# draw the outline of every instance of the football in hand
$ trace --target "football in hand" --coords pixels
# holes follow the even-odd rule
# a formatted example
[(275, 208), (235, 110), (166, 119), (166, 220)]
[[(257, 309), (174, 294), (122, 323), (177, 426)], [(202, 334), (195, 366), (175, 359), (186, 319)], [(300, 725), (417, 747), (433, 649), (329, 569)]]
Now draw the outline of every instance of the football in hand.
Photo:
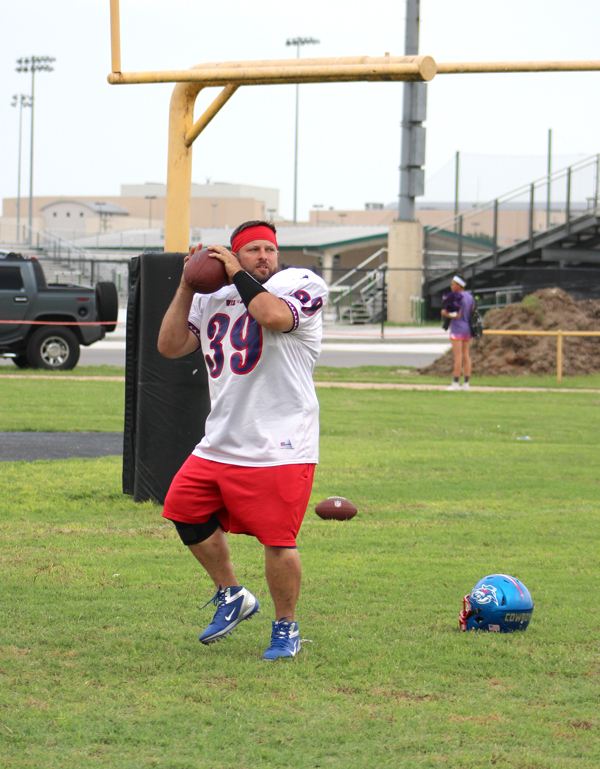
[(328, 520), (330, 519), (337, 520), (348, 520), (354, 517), (357, 512), (356, 506), (348, 500), (339, 496), (333, 496), (324, 500), (316, 505), (315, 511), (320, 518)]
[(211, 255), (208, 249), (204, 248), (195, 252), (186, 263), (184, 269), (184, 276), (186, 280), (197, 293), (206, 294), (213, 293), (228, 284), (227, 275), (223, 263), (217, 258)]

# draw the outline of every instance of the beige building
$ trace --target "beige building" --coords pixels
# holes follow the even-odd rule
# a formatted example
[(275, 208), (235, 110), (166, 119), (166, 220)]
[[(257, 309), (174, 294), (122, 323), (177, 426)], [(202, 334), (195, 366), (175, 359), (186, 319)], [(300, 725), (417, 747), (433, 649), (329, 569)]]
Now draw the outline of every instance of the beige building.
[[(42, 196), (33, 198), (33, 229), (39, 232), (48, 231), (66, 240), (74, 240), (99, 233), (149, 228), (164, 229), (166, 202), (166, 185), (158, 182), (136, 185), (122, 185), (120, 196)], [(275, 221), (279, 227), (292, 226), (279, 215), (279, 191), (271, 188), (218, 182), (209, 184), (192, 184), (190, 228), (224, 228), (236, 226), (240, 222), (253, 219), (267, 219)], [(312, 209), (307, 224), (321, 227), (344, 226), (388, 226), (396, 221), (397, 209), (395, 204), (366, 203), (364, 210)], [(529, 212), (527, 203), (514, 202), (500, 206), (498, 213), (498, 244), (501, 249), (529, 235)], [(494, 215), (491, 206), (485, 210), (464, 203), (459, 212), (463, 215), (463, 235), (485, 240), (493, 237)], [(433, 227), (455, 231), (453, 203), (417, 203), (416, 219), (424, 227)], [(13, 242), (17, 240), (17, 198), (4, 198), (0, 221), (0, 241)], [(24, 243), (28, 218), (28, 197), (20, 200), (20, 241)], [(533, 231), (546, 229), (546, 209), (541, 205), (533, 211)], [(566, 213), (557, 207), (550, 215), (550, 225), (564, 223)], [(574, 204), (573, 209), (581, 208), (583, 204)]]
[[(41, 196), (32, 198), (33, 229), (40, 233), (46, 230), (66, 240), (75, 240), (87, 235), (99, 233), (142, 228), (164, 228), (166, 204), (166, 184), (148, 183), (140, 185), (121, 185), (121, 196)], [(212, 184), (192, 184), (190, 227), (230, 227), (247, 220), (266, 219), (279, 220), (279, 193), (277, 189), (237, 184), (216, 183)], [(20, 198), (20, 233), (17, 239), (17, 198), (4, 198), (0, 221), (0, 242), (25, 242), (29, 212), (29, 198)]]
[(397, 206), (393, 207), (385, 207), (383, 203), (365, 203), (365, 210), (358, 210), (344, 209), (338, 210), (331, 207), (326, 210), (315, 209), (310, 211), (308, 224), (318, 226), (347, 225), (365, 225), (369, 226), (388, 225), (396, 220), (397, 210)]
[(80, 200), (60, 199), (47, 204), (40, 208), (40, 213), (44, 218), (45, 229), (66, 240), (74, 240), (96, 230), (103, 231), (109, 231), (109, 222), (123, 220), (126, 226), (130, 226), (129, 221), (129, 212), (122, 206), (103, 201), (85, 202)]

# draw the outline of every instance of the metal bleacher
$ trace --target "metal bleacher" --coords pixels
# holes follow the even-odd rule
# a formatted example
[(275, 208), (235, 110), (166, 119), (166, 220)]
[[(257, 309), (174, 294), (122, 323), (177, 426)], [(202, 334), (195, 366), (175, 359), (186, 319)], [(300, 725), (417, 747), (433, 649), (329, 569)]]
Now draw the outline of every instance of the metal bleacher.
[[(599, 201), (600, 155), (595, 155), (476, 208), (466, 214), (451, 218), (436, 227), (425, 227), (424, 261), (427, 272), (422, 292), (429, 308), (435, 311), (441, 306), (442, 293), (447, 290), (454, 270), (461, 269), (469, 281), (470, 290), (478, 293), (483, 299), (481, 306), (498, 306), (500, 295), (504, 294), (509, 303), (540, 288), (558, 286), (568, 291), (576, 298), (600, 298), (600, 216)], [(503, 246), (499, 225), (501, 211), (520, 207), (528, 212), (528, 231), (525, 237)], [(481, 217), (486, 211), (493, 224), (493, 232), (483, 247), (468, 253), (462, 248), (467, 239), (462, 234), (470, 217)], [(428, 251), (427, 242), (444, 232), (452, 233), (456, 251), (444, 253)], [(556, 197), (550, 206), (549, 200), (551, 187)]]

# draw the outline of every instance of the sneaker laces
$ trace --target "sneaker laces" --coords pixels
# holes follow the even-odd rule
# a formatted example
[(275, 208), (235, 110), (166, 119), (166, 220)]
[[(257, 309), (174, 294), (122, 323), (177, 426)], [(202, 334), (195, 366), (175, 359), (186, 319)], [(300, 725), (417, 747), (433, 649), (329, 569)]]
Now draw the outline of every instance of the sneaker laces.
[(216, 593), (210, 600), (198, 609), (202, 610), (212, 603), (217, 607), (217, 611), (225, 606), (225, 590), (223, 590), (220, 584)]
[(270, 648), (284, 648), (289, 640), (289, 636), (292, 622), (286, 622), (284, 618), (273, 623), (273, 625)]

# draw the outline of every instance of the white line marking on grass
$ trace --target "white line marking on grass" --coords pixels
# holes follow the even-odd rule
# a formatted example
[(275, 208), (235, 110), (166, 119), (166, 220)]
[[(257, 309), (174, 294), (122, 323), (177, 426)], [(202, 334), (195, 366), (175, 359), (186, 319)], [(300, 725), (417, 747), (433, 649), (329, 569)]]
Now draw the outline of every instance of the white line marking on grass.
[(441, 354), (445, 353), (451, 348), (451, 344), (426, 343), (422, 344), (416, 343), (370, 343), (360, 344), (338, 343), (323, 343), (321, 349), (328, 352), (363, 352), (386, 353)]
[[(367, 383), (345, 382), (326, 382), (314, 381), (315, 387), (333, 388), (332, 387), (363, 390), (368, 389), (407, 390), (432, 390), (442, 391), (447, 389), (447, 384), (438, 385), (434, 384)], [(489, 386), (475, 386), (471, 385), (468, 392), (530, 392), (534, 393), (543, 392), (586, 393), (596, 394), (600, 393), (600, 389), (568, 388), (505, 387)], [(66, 380), (73, 381), (103, 381), (124, 382), (126, 377), (112, 376), (83, 376), (67, 375), (63, 376), (49, 375), (31, 375), (7, 374), (0, 376), (0, 381), (5, 378), (24, 379), (52, 379), (56, 381)]]
[[(441, 391), (447, 389), (447, 384), (440, 385), (430, 384), (411, 384), (377, 383), (325, 382), (319, 382), (314, 382), (316, 387), (343, 387), (351, 389), (377, 389), (400, 390), (434, 390)], [(475, 386), (471, 385), (468, 392), (556, 392), (579, 393), (600, 393), (599, 389), (553, 388), (511, 387), (481, 386)]]

